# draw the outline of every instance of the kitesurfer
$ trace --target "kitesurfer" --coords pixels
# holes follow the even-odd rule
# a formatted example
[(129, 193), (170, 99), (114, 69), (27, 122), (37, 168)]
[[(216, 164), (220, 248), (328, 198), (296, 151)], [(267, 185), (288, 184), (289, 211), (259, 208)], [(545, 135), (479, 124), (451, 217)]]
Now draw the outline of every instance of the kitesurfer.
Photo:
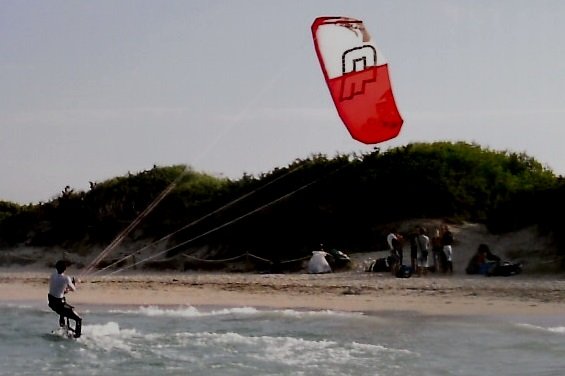
[(55, 270), (51, 275), (49, 283), (48, 303), (49, 307), (59, 315), (59, 323), (61, 327), (65, 327), (65, 317), (75, 321), (75, 328), (70, 330), (74, 331), (74, 337), (78, 339), (81, 335), (81, 330), (82, 318), (75, 312), (74, 307), (66, 303), (65, 294), (69, 291), (75, 291), (76, 287), (74, 279), (64, 274), (68, 264), (63, 260), (58, 260), (55, 265)]

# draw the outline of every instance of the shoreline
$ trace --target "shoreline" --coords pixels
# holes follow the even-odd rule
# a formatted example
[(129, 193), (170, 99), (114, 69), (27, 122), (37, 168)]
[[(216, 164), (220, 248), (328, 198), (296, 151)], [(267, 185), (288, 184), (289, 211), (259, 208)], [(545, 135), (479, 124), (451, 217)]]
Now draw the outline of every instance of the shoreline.
[[(266, 309), (326, 310), (350, 312), (410, 312), (432, 315), (495, 315), (546, 316), (565, 315), (565, 280), (560, 276), (525, 276), (501, 277), (463, 276), (459, 275), (416, 277), (401, 280), (387, 274), (350, 271), (318, 275), (306, 274), (264, 274), (222, 273), (155, 273), (151, 272), (86, 278), (78, 287), (78, 291), (68, 294), (68, 300), (80, 311), (82, 307), (90, 305), (117, 306), (125, 305), (138, 306), (252, 307)], [(46, 305), (49, 271), (2, 270), (0, 274), (0, 302), (30, 302)]]

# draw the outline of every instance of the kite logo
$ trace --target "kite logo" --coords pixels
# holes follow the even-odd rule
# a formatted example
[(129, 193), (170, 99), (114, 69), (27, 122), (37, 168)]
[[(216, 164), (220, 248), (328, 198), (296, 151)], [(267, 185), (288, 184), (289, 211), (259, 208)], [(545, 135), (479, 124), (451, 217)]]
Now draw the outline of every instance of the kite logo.
[[(377, 66), (377, 53), (375, 47), (368, 45), (357, 47), (344, 51), (342, 57), (342, 74), (344, 75), (351, 72), (355, 72), (359, 71), (364, 70), (369, 66)], [(358, 69), (360, 65), (363, 68)]]
[[(377, 80), (377, 70), (368, 69), (366, 68), (376, 66), (377, 60), (377, 53), (375, 48), (370, 45), (365, 45), (360, 47), (356, 47), (345, 51), (342, 56), (342, 69), (343, 79), (339, 97), (340, 101), (353, 99), (357, 95), (361, 95), (365, 93), (366, 85)], [(349, 76), (348, 73), (358, 73)]]

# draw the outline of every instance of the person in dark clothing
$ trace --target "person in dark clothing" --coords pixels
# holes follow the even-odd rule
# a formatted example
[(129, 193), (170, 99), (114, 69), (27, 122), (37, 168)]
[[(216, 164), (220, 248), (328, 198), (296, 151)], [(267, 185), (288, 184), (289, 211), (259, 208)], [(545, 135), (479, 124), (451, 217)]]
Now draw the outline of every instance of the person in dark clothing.
[(452, 233), (446, 224), (443, 228), (442, 237), (442, 252), (441, 254), (444, 266), (445, 266), (443, 270), (444, 272), (452, 274), (453, 272), (453, 250), (454, 238)]
[(471, 259), (466, 269), (466, 274), (479, 274), (488, 275), (491, 269), (499, 264), (501, 260), (498, 256), (492, 253), (489, 247), (485, 244), (480, 244), (478, 248), (477, 252)]
[(410, 247), (410, 266), (411, 264), (412, 271), (416, 271), (417, 263), (417, 255), (418, 247), (417, 243), (418, 231), (417, 229), (409, 235)]

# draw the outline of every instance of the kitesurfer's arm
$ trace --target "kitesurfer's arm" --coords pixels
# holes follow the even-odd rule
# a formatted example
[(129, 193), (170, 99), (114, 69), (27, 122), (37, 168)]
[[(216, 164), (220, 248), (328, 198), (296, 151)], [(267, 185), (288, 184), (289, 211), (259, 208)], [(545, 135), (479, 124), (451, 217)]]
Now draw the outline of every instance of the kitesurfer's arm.
[(65, 292), (72, 291), (76, 291), (77, 288), (74, 282), (74, 278), (72, 278), (67, 276), (67, 286)]

